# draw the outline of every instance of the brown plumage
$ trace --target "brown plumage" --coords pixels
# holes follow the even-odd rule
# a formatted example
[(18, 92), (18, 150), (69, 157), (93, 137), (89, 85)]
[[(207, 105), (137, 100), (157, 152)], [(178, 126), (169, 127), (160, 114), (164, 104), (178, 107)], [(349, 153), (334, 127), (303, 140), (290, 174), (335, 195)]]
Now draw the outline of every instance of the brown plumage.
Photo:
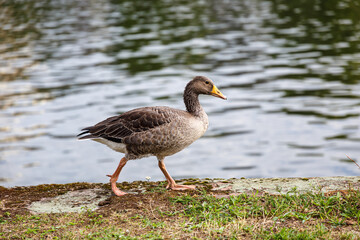
[(79, 139), (91, 139), (104, 144), (116, 151), (125, 153), (125, 157), (121, 160), (117, 169), (113, 175), (109, 175), (112, 188), (115, 194), (119, 196), (126, 194), (116, 187), (116, 182), (121, 170), (128, 160), (141, 158), (152, 155), (157, 157), (159, 161), (159, 166), (169, 183), (167, 188), (177, 190), (192, 189), (196, 187), (192, 186), (177, 185), (168, 173), (163, 162), (164, 158), (180, 151), (192, 143), (204, 134), (208, 126), (208, 118), (205, 112), (199, 103), (198, 96), (200, 94), (212, 95), (221, 98), (226, 99), (209, 78), (202, 76), (197, 76), (187, 84), (184, 93), (184, 102), (186, 107), (186, 111), (163, 106), (138, 108), (127, 112), (117, 116), (111, 117), (92, 126), (82, 129), (83, 132), (78, 135)]

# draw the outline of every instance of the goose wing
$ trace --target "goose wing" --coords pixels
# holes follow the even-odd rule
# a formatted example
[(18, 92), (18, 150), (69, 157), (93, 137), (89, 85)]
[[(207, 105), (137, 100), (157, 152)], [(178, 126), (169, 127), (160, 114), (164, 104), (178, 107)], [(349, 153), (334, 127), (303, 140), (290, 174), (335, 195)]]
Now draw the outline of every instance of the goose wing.
[(81, 130), (84, 131), (78, 135), (79, 139), (83, 139), (104, 138), (116, 142), (122, 142), (122, 139), (131, 135), (139, 132), (143, 132), (160, 126), (167, 123), (171, 122), (171, 117), (169, 111), (172, 109), (165, 107), (146, 107), (144, 108), (135, 109), (117, 116), (110, 117), (105, 120), (100, 122), (93, 126), (87, 127)]

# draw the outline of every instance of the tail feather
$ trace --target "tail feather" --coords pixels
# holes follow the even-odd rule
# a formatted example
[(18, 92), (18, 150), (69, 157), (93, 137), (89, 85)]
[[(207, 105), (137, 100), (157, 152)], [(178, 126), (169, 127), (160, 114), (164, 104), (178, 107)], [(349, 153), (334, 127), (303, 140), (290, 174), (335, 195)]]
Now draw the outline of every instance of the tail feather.
[[(90, 128), (92, 127), (87, 127), (85, 128), (84, 128), (80, 131), (83, 131), (79, 134), (77, 136), (79, 140), (86, 139), (96, 138), (96, 137), (90, 134)], [(90, 135), (85, 135), (85, 134), (89, 134)], [(86, 136), (83, 136), (84, 135)]]
[(81, 134), (78, 135), (78, 139), (81, 140), (90, 139), (99, 138), (95, 136), (94, 136), (90, 134), (91, 135), (87, 135), (80, 137), (79, 136), (79, 135), (83, 135)]

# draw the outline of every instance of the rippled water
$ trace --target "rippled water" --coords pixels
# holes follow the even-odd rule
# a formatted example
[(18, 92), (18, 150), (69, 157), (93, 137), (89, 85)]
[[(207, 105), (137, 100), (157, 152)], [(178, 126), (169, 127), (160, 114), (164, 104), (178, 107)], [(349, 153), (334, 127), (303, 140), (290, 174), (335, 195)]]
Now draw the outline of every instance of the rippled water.
[[(182, 92), (185, 85), (194, 75), (206, 75), (213, 79), (224, 94), (228, 96), (228, 101), (206, 96), (201, 97), (201, 102), (209, 115), (210, 125), (207, 134), (181, 153), (167, 158), (168, 171), (176, 178), (191, 177), (299, 177), (341, 175), (358, 175), (360, 171), (344, 154), (360, 161), (360, 6), (358, 1), (313, 1), (259, 0), (217, 1), (56, 1), (35, 0), (31, 1), (0, 1), (0, 185), (8, 186), (81, 181), (108, 182), (106, 175), (113, 172), (122, 156), (95, 142), (88, 141), (78, 142), (75, 137), (81, 128), (95, 123), (107, 117), (141, 106), (162, 105), (183, 108)], [(147, 175), (154, 180), (164, 180), (154, 157), (128, 163), (121, 174), (119, 181), (144, 180)]]

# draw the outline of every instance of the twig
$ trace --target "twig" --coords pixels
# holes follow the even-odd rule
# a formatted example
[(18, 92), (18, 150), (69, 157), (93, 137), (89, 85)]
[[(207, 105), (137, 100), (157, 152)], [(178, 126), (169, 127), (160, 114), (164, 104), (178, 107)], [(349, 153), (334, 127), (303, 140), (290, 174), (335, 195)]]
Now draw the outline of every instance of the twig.
[(348, 155), (345, 154), (347, 157), (348, 158), (355, 163), (358, 167), (359, 168), (360, 168), (359, 164), (348, 156)]

